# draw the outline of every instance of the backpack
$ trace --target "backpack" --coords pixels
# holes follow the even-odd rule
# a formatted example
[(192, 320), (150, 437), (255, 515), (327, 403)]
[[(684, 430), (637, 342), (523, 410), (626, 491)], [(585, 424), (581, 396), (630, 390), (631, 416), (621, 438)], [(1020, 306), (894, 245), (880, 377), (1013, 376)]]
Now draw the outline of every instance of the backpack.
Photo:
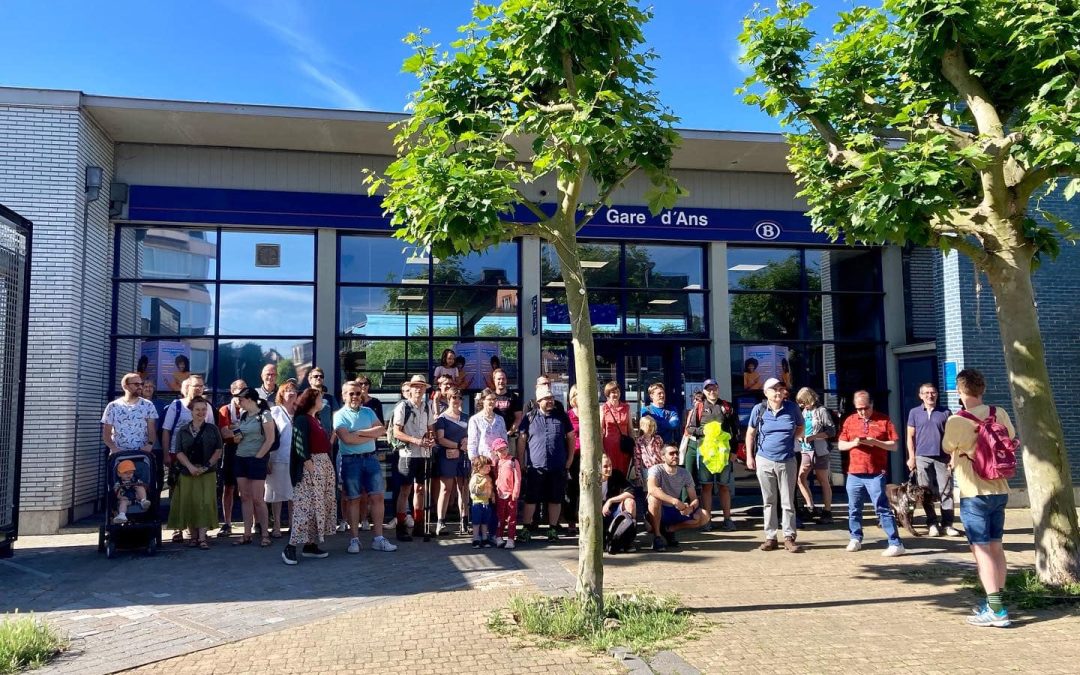
[(607, 552), (612, 553), (627, 552), (631, 551), (637, 534), (637, 526), (634, 518), (624, 512), (620, 512), (612, 520), (605, 533)]
[(977, 435), (974, 454), (972, 461), (976, 474), (986, 480), (1008, 479), (1014, 477), (1016, 470), (1016, 451), (1020, 444), (1018, 439), (1011, 437), (1006, 426), (997, 420), (995, 407), (990, 406), (987, 417), (981, 420), (965, 410), (959, 411), (957, 415), (975, 423)]
[[(274, 433), (274, 437), (267, 454), (277, 451), (280, 447), (281, 436), (277, 424), (272, 415), (270, 415), (270, 419), (273, 423)], [(259, 417), (261, 418), (264, 412), (260, 412)], [(266, 414), (269, 414), (269, 411), (265, 411)]]
[[(387, 426), (386, 439), (392, 451), (397, 452), (406, 447), (406, 443), (396, 438), (394, 434), (395, 426), (393, 419), (396, 413), (396, 407), (394, 412), (391, 416), (391, 423)], [(408, 422), (413, 412), (412, 407), (405, 399), (397, 404), (399, 406), (404, 405), (404, 413), (402, 425), (404, 427)]]

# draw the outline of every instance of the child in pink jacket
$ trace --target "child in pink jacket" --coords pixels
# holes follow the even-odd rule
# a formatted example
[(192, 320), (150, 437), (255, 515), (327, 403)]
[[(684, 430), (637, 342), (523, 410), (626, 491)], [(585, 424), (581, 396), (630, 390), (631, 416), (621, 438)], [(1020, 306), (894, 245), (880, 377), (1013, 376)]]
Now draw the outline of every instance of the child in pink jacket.
[(495, 486), (497, 527), (496, 528), (496, 543), (499, 548), (515, 549), (517, 505), (520, 494), (522, 479), (520, 464), (516, 458), (510, 455), (508, 443), (501, 438), (493, 441), (491, 448), (496, 456), (496, 473)]

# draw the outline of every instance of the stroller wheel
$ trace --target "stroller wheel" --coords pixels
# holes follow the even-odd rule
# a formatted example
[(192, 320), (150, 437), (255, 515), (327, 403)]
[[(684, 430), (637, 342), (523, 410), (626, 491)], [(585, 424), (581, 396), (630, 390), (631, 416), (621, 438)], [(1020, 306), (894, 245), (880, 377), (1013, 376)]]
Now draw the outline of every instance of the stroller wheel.
[(152, 557), (156, 555), (158, 546), (158, 542), (157, 538), (152, 537), (149, 541), (146, 547), (146, 554)]
[(114, 541), (110, 539), (110, 540), (106, 542), (105, 549), (106, 558), (111, 559), (116, 556), (116, 545)]

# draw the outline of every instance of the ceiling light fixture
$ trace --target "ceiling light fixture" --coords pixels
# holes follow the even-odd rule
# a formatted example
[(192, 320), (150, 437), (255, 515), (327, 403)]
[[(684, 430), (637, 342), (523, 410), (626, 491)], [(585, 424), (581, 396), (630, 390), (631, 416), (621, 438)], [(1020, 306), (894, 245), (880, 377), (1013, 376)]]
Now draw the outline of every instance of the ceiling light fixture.
[(565, 288), (565, 282), (561, 281), (551, 281), (546, 284), (547, 287), (558, 288)]
[(413, 279), (405, 278), (407, 279), (402, 279), (402, 283), (405, 284), (421, 285), (425, 285), (429, 283), (427, 279), (421, 278), (417, 279)]
[(759, 264), (739, 264), (729, 268), (728, 271), (741, 272), (751, 272), (760, 270), (765, 268), (767, 265)]
[(683, 290), (699, 290), (703, 287), (699, 284), (690, 284), (688, 285), (683, 287)]
[(424, 299), (424, 295), (399, 295), (397, 299), (400, 301), (420, 301)]
[(580, 266), (585, 269), (598, 269), (602, 268), (607, 265), (609, 261), (594, 261), (582, 260), (580, 262)]
[(673, 304), (677, 301), (673, 299), (655, 299), (648, 302), (648, 304), (653, 305), (669, 305)]

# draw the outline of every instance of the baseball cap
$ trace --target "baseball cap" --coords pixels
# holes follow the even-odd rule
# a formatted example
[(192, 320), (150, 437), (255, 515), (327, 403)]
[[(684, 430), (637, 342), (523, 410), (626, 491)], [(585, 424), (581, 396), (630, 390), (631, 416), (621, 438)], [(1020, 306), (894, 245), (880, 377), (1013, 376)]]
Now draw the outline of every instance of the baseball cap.
[(762, 389), (783, 389), (787, 390), (788, 388), (786, 384), (780, 380), (776, 378), (768, 378), (765, 382)]
[(711, 379), (706, 379), (703, 383), (703, 389), (712, 386), (718, 386), (718, 382), (714, 379), (709, 378)]
[(135, 472), (135, 465), (133, 461), (129, 460), (121, 460), (117, 465), (117, 473), (120, 474), (128, 472)]

